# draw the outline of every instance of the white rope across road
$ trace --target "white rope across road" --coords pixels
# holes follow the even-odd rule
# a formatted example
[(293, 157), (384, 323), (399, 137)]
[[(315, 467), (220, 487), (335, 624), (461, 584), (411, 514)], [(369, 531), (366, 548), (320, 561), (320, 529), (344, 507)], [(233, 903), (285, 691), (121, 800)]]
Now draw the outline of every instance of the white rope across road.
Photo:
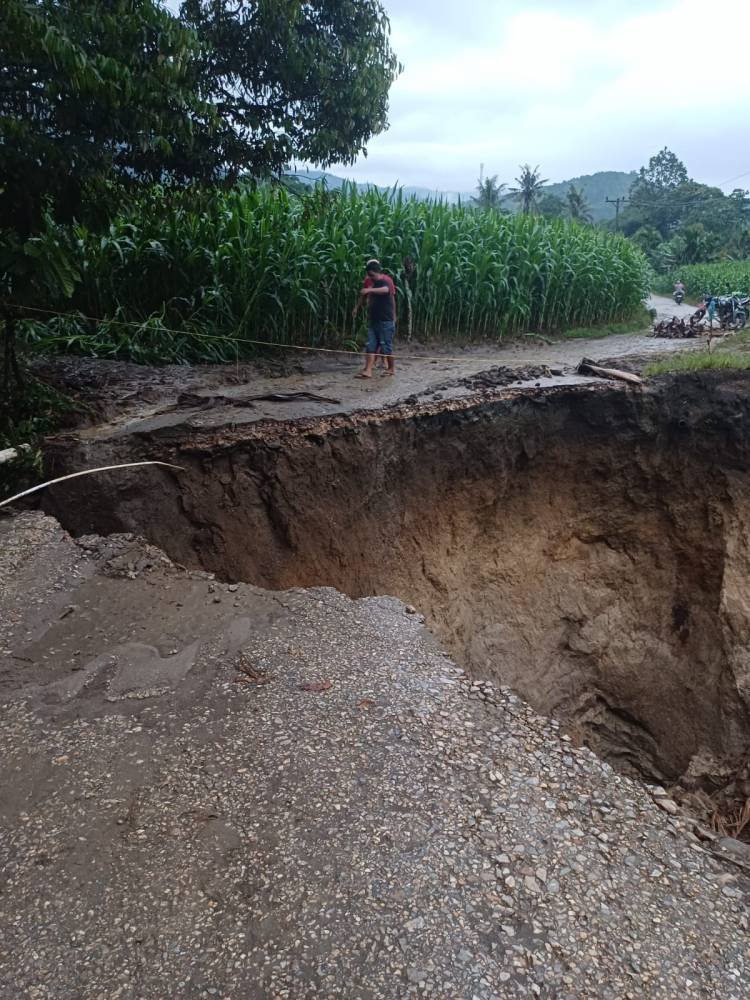
[[(157, 332), (169, 333), (187, 338), (224, 343), (231, 345), (245, 344), (282, 350), (322, 354), (351, 356), (361, 359), (364, 351), (344, 348), (327, 348), (278, 342), (260, 339), (201, 333), (183, 328), (175, 328), (160, 326)], [(111, 319), (105, 319), (74, 312), (65, 312), (29, 306), (16, 306), (15, 308), (24, 312), (65, 319), (73, 319), (103, 325), (110, 325), (131, 328), (140, 332), (149, 332), (146, 321), (141, 322)], [(502, 360), (499, 356), (484, 357), (471, 354), (463, 357), (456, 357), (448, 355), (407, 354), (394, 351), (392, 356), (400, 362), (408, 361), (464, 363), (468, 361), (499, 365)], [(65, 336), (43, 338), (46, 343), (60, 342), (66, 344), (69, 338)], [(554, 363), (539, 359), (535, 362), (541, 365)], [(526, 336), (541, 336), (536, 334), (526, 334)]]
[(168, 463), (157, 461), (140, 461), (142, 462), (125, 463), (81, 471), (66, 475), (40, 484), (8, 498), (0, 502), (0, 508), (51, 485), (65, 481), (74, 478), (96, 473), (124, 468), (129, 468), (142, 466), (155, 465), (162, 466), (182, 471), (184, 471), (183, 467), (178, 466)]

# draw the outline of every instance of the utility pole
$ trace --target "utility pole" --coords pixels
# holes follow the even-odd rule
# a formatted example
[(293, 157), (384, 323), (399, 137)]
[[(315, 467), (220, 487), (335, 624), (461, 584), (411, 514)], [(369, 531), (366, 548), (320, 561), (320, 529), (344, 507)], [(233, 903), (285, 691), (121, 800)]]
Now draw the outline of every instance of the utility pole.
[(480, 166), (479, 185), (481, 187), (483, 183), (484, 163), (481, 163)]
[(606, 196), (605, 201), (607, 203), (615, 204), (616, 208), (615, 230), (619, 233), (619, 221), (620, 205), (626, 203), (630, 200), (625, 197), (619, 197), (613, 200)]

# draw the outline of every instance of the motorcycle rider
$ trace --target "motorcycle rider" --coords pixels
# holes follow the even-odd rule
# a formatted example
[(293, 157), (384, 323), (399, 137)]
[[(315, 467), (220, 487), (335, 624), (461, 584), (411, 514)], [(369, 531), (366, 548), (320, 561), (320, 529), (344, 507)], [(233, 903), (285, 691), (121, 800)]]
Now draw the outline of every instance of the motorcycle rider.
[(673, 298), (677, 301), (681, 302), (683, 298), (684, 300), (686, 290), (684, 284), (680, 279), (674, 283)]

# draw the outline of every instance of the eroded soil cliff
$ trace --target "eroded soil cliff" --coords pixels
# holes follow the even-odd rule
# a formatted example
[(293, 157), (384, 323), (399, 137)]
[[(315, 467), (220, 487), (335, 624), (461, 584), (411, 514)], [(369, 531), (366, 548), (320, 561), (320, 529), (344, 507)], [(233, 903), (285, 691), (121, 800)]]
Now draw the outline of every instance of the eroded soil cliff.
[(242, 580), (273, 589), (328, 584), (354, 597), (391, 593), (418, 607), (460, 662), (476, 674), (510, 685), (540, 711), (560, 717), (597, 750), (650, 776), (673, 779), (688, 772), (717, 771), (717, 757), (740, 758), (748, 746), (748, 643), (750, 636), (748, 533), (750, 527), (748, 378), (741, 374), (708, 374), (664, 380), (639, 393), (606, 385), (486, 393), (481, 397), (315, 419), (198, 429), (179, 424), (150, 432), (58, 440), (49, 451), (55, 471), (141, 458), (161, 458), (178, 463), (184, 471), (124, 479), (91, 477), (85, 488), (57, 488), (46, 501), (65, 526), (76, 533), (126, 531), (142, 533), (180, 563), (214, 571), (226, 581)]

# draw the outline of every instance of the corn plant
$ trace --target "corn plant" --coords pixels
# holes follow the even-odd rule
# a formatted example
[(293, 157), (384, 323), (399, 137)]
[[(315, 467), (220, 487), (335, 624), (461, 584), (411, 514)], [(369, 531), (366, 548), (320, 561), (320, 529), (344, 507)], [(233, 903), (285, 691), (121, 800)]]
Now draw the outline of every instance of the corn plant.
[(750, 261), (727, 261), (715, 263), (689, 265), (675, 269), (668, 274), (659, 276), (654, 290), (670, 294), (676, 281), (681, 280), (685, 284), (688, 297), (698, 299), (706, 292), (716, 295), (730, 295), (738, 291), (745, 295), (750, 294)]
[(302, 199), (279, 188), (262, 187), (223, 193), (170, 193), (157, 188), (114, 222), (104, 236), (76, 229), (81, 279), (73, 304), (82, 316), (102, 317), (106, 322), (94, 326), (82, 318), (34, 328), (33, 334), (47, 349), (80, 350), (141, 361), (233, 360), (253, 353), (246, 339), (315, 346), (343, 346), (363, 338), (362, 319), (353, 323), (351, 310), (367, 258), (378, 257), (397, 281), (400, 313), (405, 316), (408, 301), (413, 335), (421, 340), (463, 338), (499, 339), (525, 330), (552, 331), (630, 318), (648, 291), (648, 269), (643, 255), (632, 243), (610, 233), (531, 215), (507, 216), (463, 206), (405, 199), (400, 191), (316, 190)]

